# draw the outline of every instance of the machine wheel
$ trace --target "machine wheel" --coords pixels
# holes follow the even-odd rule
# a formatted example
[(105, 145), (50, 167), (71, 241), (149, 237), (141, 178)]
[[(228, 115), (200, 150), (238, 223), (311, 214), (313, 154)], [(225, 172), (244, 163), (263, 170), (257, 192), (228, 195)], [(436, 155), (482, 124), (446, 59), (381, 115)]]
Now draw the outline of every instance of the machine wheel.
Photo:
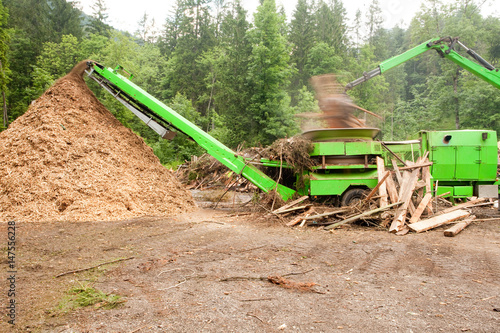
[(354, 188), (346, 191), (343, 195), (341, 201), (341, 206), (347, 206), (351, 205), (356, 202), (360, 201), (366, 197), (368, 193), (365, 189), (358, 188)]

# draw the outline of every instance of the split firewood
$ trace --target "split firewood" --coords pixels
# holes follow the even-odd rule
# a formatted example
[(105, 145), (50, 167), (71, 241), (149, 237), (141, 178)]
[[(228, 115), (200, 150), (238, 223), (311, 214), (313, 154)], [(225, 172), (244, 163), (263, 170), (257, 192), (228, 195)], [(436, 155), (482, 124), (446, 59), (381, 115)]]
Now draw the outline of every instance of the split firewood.
[(424, 220), (415, 223), (409, 224), (409, 228), (418, 233), (432, 229), (469, 216), (472, 214), (468, 211), (462, 210), (456, 210), (451, 212), (437, 216)]
[(469, 225), (475, 220), (476, 216), (471, 216), (471, 218), (460, 222), (449, 228), (444, 231), (444, 236), (449, 237), (454, 237)]

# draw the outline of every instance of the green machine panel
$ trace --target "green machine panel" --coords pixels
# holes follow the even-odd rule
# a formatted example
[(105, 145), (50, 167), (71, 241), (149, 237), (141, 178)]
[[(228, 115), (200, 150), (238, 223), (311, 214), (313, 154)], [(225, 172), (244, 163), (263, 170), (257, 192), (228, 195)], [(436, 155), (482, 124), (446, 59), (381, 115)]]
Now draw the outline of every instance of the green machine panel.
[(456, 147), (435, 147), (435, 146), (431, 148), (430, 159), (433, 163), (431, 173), (434, 179), (445, 180), (454, 180), (455, 178), (456, 151)]
[(382, 150), (380, 142), (374, 141), (366, 141), (364, 142), (347, 142), (345, 143), (346, 155), (374, 155), (381, 154)]
[(479, 172), (481, 161), (481, 146), (464, 146), (462, 147), (457, 147), (456, 152), (456, 161), (457, 165), (456, 167), (455, 178), (458, 180), (470, 180), (479, 179)]
[(324, 143), (320, 142), (318, 143), (314, 143), (313, 145), (314, 147), (312, 153), (310, 154), (311, 156), (334, 155), (345, 155), (345, 143), (343, 142), (330, 142)]
[(497, 161), (497, 136), (495, 131), (485, 130), (453, 130), (449, 131), (442, 131), (422, 132), (423, 150), (428, 149), (430, 152), (429, 159), (434, 163), (431, 168), (431, 172), (435, 180), (452, 181), (493, 181), (496, 179)]
[(351, 186), (355, 186), (372, 188), (376, 186), (378, 182), (376, 169), (368, 169), (364, 171), (351, 170), (327, 173), (310, 173), (309, 187), (310, 195), (340, 195)]

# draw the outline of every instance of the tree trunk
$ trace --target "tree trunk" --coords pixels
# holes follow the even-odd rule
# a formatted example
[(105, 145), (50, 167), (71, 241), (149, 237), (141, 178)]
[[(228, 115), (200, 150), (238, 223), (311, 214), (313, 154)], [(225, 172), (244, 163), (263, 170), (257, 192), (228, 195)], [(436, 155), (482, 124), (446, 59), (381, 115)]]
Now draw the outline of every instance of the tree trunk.
[[(5, 90), (2, 90), (3, 106), (3, 127), (6, 128), (7, 128), (8, 124), (8, 120), (7, 107)], [(0, 70), (3, 74), (3, 66), (1, 60), (0, 63)]]

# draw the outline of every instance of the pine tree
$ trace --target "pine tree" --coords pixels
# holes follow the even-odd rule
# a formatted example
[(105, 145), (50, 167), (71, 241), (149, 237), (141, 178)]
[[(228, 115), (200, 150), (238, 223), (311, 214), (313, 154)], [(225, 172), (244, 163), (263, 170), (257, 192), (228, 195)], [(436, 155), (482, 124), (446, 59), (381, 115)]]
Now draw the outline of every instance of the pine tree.
[(111, 27), (106, 23), (109, 16), (107, 12), (107, 8), (104, 0), (95, 0), (91, 7), (92, 11), (92, 16), (90, 26), (90, 33), (101, 35), (108, 37), (110, 36), (110, 31)]
[(307, 0), (299, 0), (293, 14), (290, 27), (290, 31), (288, 39), (292, 46), (291, 62), (295, 67), (296, 71), (293, 75), (291, 82), (291, 88), (292, 96), (297, 96), (298, 92), (303, 86), (307, 84), (310, 77), (305, 69), (305, 65), (308, 61), (308, 57), (310, 50), (314, 44), (314, 32), (313, 17), (311, 13), (311, 8)]
[(284, 22), (282, 18), (277, 12), (274, 0), (265, 0), (254, 15), (255, 28), (249, 31), (249, 35), (252, 45), (252, 52), (249, 63), (248, 83), (251, 91), (249, 110), (252, 114), (251, 134), (254, 139), (259, 141), (263, 144), (268, 144), (279, 138), (292, 134), (295, 129), (292, 111), (289, 105), (289, 98), (285, 90), (289, 83), (290, 70), (288, 65), (290, 50), (285, 37), (279, 32)]

